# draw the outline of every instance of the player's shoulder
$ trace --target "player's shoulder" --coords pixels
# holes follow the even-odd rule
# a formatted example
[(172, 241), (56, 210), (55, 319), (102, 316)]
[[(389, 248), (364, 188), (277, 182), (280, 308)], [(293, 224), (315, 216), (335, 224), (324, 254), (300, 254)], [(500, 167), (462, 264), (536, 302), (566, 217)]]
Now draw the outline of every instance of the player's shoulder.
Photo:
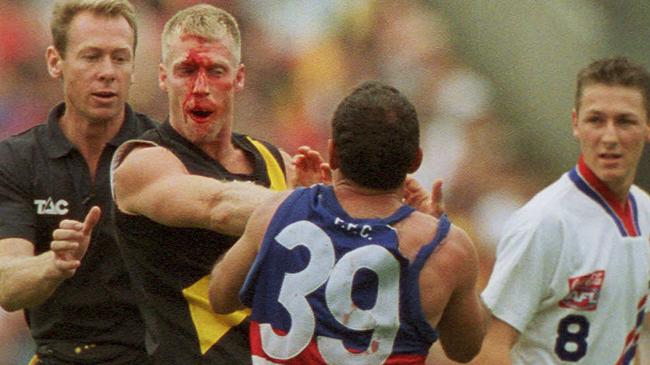
[(39, 140), (41, 140), (47, 133), (47, 125), (43, 124), (40, 124), (27, 129), (23, 131), (8, 137), (0, 141), (0, 145), (3, 148), (26, 149), (30, 149), (37, 145)]
[[(474, 243), (465, 230), (460, 227), (450, 223), (449, 229), (447, 235), (439, 243), (431, 255), (427, 260), (425, 266), (443, 273), (445, 277), (456, 276), (461, 277), (465, 277), (478, 268), (479, 264), (478, 252)], [(433, 232), (434, 236), (438, 235), (440, 226)]]
[(233, 132), (232, 135), (233, 140), (237, 141), (238, 145), (248, 146), (247, 148), (258, 151), (266, 149), (267, 150), (278, 159), (282, 160), (281, 155), (281, 149), (277, 146), (264, 139), (259, 138), (249, 135), (236, 132)]
[(46, 125), (37, 125), (22, 132), (3, 139), (0, 143), (0, 164), (5, 167), (12, 164), (22, 165), (24, 167), (32, 163), (35, 155), (47, 155), (47, 151), (52, 148), (50, 139), (48, 136), (48, 130)]
[(577, 205), (581, 204), (581, 199), (571, 181), (566, 174), (545, 188), (537, 194), (523, 206), (512, 214), (510, 218), (504, 222), (498, 247), (498, 251), (517, 249), (522, 251), (526, 247), (534, 252), (541, 251), (560, 251), (565, 242), (564, 238), (571, 227), (580, 223), (575, 221), (581, 217), (575, 211)]
[(632, 185), (630, 189), (630, 192), (637, 202), (644, 204), (646, 206), (650, 206), (650, 194), (646, 191), (640, 187), (636, 185)]
[[(447, 217), (443, 218), (435, 218), (430, 215), (415, 211), (410, 217), (413, 221), (409, 227), (405, 227), (410, 232), (414, 232), (419, 236), (418, 241), (420, 242), (419, 247), (430, 244), (435, 239), (439, 237), (441, 238), (436, 250), (439, 251), (436, 255), (446, 256), (450, 264), (457, 261), (464, 261), (473, 258), (476, 254), (475, 247), (470, 237), (464, 229), (454, 224)], [(447, 229), (445, 237), (440, 237), (441, 230)]]

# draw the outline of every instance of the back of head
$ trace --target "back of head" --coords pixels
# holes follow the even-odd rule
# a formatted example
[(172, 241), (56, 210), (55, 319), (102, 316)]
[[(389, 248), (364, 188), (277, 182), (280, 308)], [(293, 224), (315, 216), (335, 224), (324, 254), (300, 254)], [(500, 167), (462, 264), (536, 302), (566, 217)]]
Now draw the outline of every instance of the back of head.
[(68, 32), (72, 21), (77, 14), (86, 11), (90, 11), (96, 15), (110, 17), (124, 17), (134, 32), (134, 38), (133, 51), (135, 51), (137, 44), (137, 30), (136, 13), (132, 4), (127, 0), (57, 0), (54, 6), (50, 25), (54, 46), (64, 58), (68, 42)]
[(644, 67), (631, 61), (624, 57), (616, 57), (614, 58), (607, 58), (594, 61), (578, 73), (575, 100), (575, 111), (579, 110), (581, 100), (585, 87), (596, 84), (602, 84), (610, 86), (620, 86), (638, 89), (643, 95), (646, 112), (650, 112), (650, 75)]
[(199, 36), (212, 41), (216, 40), (229, 39), (233, 41), (234, 49), (231, 50), (236, 59), (235, 61), (239, 63), (241, 56), (241, 38), (238, 24), (235, 18), (229, 13), (224, 10), (208, 4), (199, 4), (184, 9), (175, 14), (165, 25), (162, 36), (162, 58), (164, 63), (166, 61), (170, 42), (172, 37), (184, 34)]
[(397, 89), (376, 81), (368, 81), (355, 88), (338, 106), (332, 121), (332, 132), (340, 169), (344, 176), (359, 185), (368, 188), (382, 190), (390, 190), (399, 187), (403, 182), (417, 156), (419, 147), (419, 123), (415, 108)]

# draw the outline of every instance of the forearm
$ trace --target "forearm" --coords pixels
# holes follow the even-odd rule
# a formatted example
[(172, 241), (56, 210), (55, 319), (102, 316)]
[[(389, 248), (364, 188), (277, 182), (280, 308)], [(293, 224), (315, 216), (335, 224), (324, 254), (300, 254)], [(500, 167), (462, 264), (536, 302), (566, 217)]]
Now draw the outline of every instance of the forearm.
[(275, 192), (250, 182), (233, 181), (229, 182), (182, 172), (178, 172), (151, 179), (139, 189), (131, 189), (133, 185), (128, 178), (121, 179), (116, 174), (116, 202), (120, 210), (127, 213), (145, 216), (154, 221), (167, 226), (189, 228), (203, 228), (230, 235), (242, 235), (247, 221), (254, 209)]
[(230, 182), (226, 183), (222, 182), (215, 193), (210, 204), (210, 229), (221, 233), (238, 236), (243, 233), (247, 222), (254, 209), (266, 201), (272, 196), (278, 193), (258, 185), (247, 182)]
[(472, 294), (449, 306), (445, 315), (447, 318), (453, 318), (453, 326), (447, 322), (441, 323), (440, 330), (440, 339), (442, 347), (449, 358), (459, 362), (465, 362), (469, 361), (478, 354), (481, 349), (483, 341), (487, 332), (490, 315), (477, 294)]
[(39, 305), (48, 299), (65, 278), (54, 275), (50, 275), (47, 268), (53, 267), (54, 254), (50, 251), (37, 256), (8, 256), (0, 257), (0, 306), (7, 311), (14, 311)]

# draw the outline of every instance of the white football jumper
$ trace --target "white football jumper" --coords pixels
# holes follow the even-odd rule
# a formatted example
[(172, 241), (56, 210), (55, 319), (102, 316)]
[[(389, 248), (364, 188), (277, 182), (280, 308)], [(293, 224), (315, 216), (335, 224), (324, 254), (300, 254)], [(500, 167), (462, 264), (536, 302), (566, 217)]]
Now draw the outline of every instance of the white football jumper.
[(649, 270), (650, 197), (638, 187), (632, 186), (626, 204), (617, 203), (612, 194), (585, 165), (581, 159), (576, 167), (539, 193), (511, 217), (504, 228), (504, 233), (497, 249), (497, 259), (488, 285), (481, 296), (495, 316), (515, 328), (521, 334), (511, 353), (513, 364), (585, 364), (632, 364), (644, 312), (650, 278)]

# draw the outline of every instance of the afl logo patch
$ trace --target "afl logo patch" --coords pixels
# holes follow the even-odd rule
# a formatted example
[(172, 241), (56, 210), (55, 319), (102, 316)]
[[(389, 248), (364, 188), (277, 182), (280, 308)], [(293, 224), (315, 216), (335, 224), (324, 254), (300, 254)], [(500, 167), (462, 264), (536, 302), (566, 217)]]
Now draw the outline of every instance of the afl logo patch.
[(601, 290), (605, 276), (605, 270), (599, 270), (586, 275), (569, 278), (569, 293), (558, 303), (561, 308), (571, 308), (586, 311), (592, 311), (596, 310)]

